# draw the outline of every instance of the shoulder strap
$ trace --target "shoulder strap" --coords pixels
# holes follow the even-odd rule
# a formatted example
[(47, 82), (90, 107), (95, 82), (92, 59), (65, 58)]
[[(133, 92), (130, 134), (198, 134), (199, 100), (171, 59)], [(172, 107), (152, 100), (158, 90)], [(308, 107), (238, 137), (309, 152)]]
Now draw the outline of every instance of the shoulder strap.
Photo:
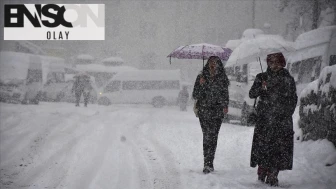
[(257, 99), (256, 97), (254, 103), (253, 108), (255, 108), (256, 103)]

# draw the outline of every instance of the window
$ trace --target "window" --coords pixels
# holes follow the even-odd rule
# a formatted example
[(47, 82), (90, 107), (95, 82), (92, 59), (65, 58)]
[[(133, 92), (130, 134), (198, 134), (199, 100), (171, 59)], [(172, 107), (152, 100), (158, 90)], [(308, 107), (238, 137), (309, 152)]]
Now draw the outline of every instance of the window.
[(65, 76), (63, 72), (50, 72), (52, 73), (48, 73), (47, 78), (48, 81), (46, 82), (51, 83), (64, 83), (65, 81)]
[(124, 81), (122, 87), (123, 90), (137, 90), (138, 88), (137, 84), (139, 83), (136, 81)]
[[(320, 56), (316, 57), (310, 58), (303, 60), (302, 59), (301, 65), (299, 68), (299, 72), (298, 79), (299, 83), (308, 83), (314, 80), (318, 77), (320, 73), (320, 69), (322, 60), (322, 57)], [(294, 64), (293, 67), (294, 69)]]
[(318, 78), (320, 74), (321, 68), (322, 58), (320, 55), (319, 57), (315, 57), (315, 59), (314, 59), (316, 67), (315, 68), (315, 78)]
[(234, 68), (232, 67), (227, 67), (229, 68), (225, 68), (226, 74), (232, 76), (234, 76)]
[(122, 86), (123, 90), (158, 90), (173, 89), (177, 89), (177, 91), (180, 87), (180, 85), (179, 81), (124, 81)]
[(328, 73), (326, 79), (325, 83), (329, 83), (330, 81), (330, 80), (332, 73)]
[(299, 71), (301, 61), (299, 61), (294, 63), (293, 64), (291, 70), (292, 74), (297, 74)]
[(41, 82), (42, 80), (42, 70), (30, 69), (28, 69), (27, 80), (28, 83), (35, 82)]
[(109, 81), (115, 74), (116, 73), (102, 72), (89, 72), (87, 73), (95, 78), (95, 83), (97, 87), (101, 87)]
[(329, 66), (336, 65), (336, 55), (331, 55), (330, 58), (329, 62)]
[(106, 87), (105, 86), (104, 93), (108, 92), (112, 92), (119, 91), (121, 83), (120, 81), (114, 81), (110, 82)]

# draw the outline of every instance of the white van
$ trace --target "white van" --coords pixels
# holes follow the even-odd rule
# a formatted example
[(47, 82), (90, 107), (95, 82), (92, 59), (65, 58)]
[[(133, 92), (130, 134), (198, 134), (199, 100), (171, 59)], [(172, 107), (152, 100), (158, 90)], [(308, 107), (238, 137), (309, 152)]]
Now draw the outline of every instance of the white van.
[(101, 87), (105, 85), (116, 73), (124, 71), (129, 71), (138, 70), (137, 68), (128, 66), (108, 66), (101, 64), (90, 64), (86, 65), (76, 65), (76, 68), (75, 68), (77, 71), (84, 72), (94, 77), (95, 79), (95, 83), (97, 87)]
[(117, 73), (101, 90), (99, 95), (98, 104), (105, 105), (109, 105), (113, 103), (142, 104), (151, 104), (155, 107), (161, 107), (168, 104), (176, 104), (178, 94), (181, 88), (180, 86), (181, 78), (180, 74), (180, 70), (137, 70), (135, 71), (128, 71)]
[(0, 51), (0, 75), (1, 95), (0, 101), (19, 103), (33, 103), (37, 104), (39, 103), (42, 87), (43, 80), (42, 63), (40, 56), (32, 54), (6, 51)]
[(312, 81), (316, 80), (319, 76), (322, 69), (327, 66), (331, 66), (336, 64), (336, 26), (329, 26), (327, 27), (319, 28), (299, 35), (295, 41), (295, 45), (296, 51), (289, 56), (287, 60), (287, 67), (291, 74), (294, 78), (297, 84), (297, 89), (298, 95), (306, 85)]

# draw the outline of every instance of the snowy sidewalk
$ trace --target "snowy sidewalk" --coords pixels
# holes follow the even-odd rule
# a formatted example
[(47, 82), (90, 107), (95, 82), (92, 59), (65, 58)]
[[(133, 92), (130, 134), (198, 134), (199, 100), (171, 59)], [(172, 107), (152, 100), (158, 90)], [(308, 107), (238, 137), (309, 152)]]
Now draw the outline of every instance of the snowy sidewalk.
[[(43, 103), (37, 106), (28, 106), (0, 103), (0, 188), (93, 188), (138, 189), (161, 188), (199, 189), (232, 188), (272, 188), (257, 181), (256, 169), (249, 167), (250, 152), (253, 132), (253, 128), (229, 124), (223, 124), (220, 133), (215, 161), (215, 172), (207, 175), (202, 174), (203, 159), (202, 154), (202, 135), (198, 120), (194, 115), (189, 106), (189, 112), (180, 112), (177, 107), (169, 107), (158, 109), (143, 105), (114, 105), (107, 107), (90, 104), (88, 108), (81, 107), (77, 108), (72, 104), (62, 103)], [(325, 167), (325, 160), (331, 153), (336, 151), (332, 144), (326, 140), (305, 142), (295, 141), (293, 170), (281, 172), (279, 178), (281, 187), (297, 189), (330, 189), (336, 187), (336, 165)]]

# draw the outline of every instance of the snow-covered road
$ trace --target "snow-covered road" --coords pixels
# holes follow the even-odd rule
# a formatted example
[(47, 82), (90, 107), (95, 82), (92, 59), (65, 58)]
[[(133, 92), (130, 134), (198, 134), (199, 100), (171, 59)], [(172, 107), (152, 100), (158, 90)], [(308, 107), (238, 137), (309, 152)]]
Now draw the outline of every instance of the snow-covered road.
[[(201, 189), (230, 188), (268, 188), (268, 186), (256, 181), (256, 169), (249, 167), (249, 162), (253, 128), (227, 124), (223, 124), (220, 133), (215, 162), (215, 172), (207, 175), (202, 174), (203, 159), (202, 154), (202, 135), (198, 120), (194, 115), (189, 106), (189, 112), (180, 112), (177, 107), (167, 107), (159, 109), (144, 105), (115, 105), (107, 107), (90, 104), (88, 108), (76, 107), (72, 104), (62, 103), (42, 103), (37, 106), (31, 105), (27, 106), (1, 103), (0, 108), (0, 171), (1, 177), (0, 188), (69, 188), (82, 189), (86, 188), (99, 189), (148, 189), (153, 188), (184, 189), (197, 188)], [(309, 188), (330, 189), (336, 187), (336, 169), (335, 165), (328, 167), (324, 165), (328, 155), (335, 153), (335, 149), (331, 143), (325, 140), (303, 142), (295, 141), (294, 170), (281, 172), (279, 178), (281, 187), (290, 188)]]

